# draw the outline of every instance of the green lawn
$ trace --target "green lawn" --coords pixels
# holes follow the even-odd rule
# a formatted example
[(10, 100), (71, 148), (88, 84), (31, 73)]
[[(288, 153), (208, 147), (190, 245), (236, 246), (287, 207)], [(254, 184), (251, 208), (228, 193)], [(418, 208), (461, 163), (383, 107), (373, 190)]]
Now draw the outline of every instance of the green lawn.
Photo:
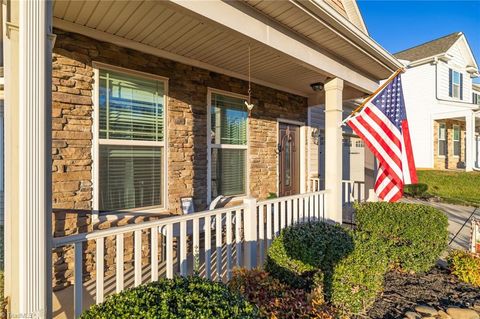
[(428, 185), (427, 193), (430, 195), (440, 197), (443, 201), (456, 204), (463, 204), (476, 206), (480, 206), (480, 172), (443, 171), (429, 170), (420, 170), (417, 171), (419, 183), (423, 183)]

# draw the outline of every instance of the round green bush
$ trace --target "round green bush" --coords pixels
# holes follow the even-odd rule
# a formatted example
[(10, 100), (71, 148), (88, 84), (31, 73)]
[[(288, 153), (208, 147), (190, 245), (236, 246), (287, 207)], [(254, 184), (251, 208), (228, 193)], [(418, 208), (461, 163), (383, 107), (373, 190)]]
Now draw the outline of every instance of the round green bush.
[(407, 271), (422, 272), (428, 271), (434, 266), (440, 255), (447, 246), (448, 232), (448, 219), (442, 212), (432, 207), (418, 204), (396, 203), (391, 203), (379, 202), (377, 203), (368, 203), (356, 204), (355, 208), (356, 220), (358, 230), (387, 243), (389, 247), (387, 254), (393, 264)]
[(230, 318), (249, 319), (258, 318), (258, 309), (238, 295), (229, 290), (227, 286), (221, 283), (209, 281), (198, 277), (178, 277), (173, 279), (164, 279), (124, 291), (108, 297), (105, 302), (94, 306), (82, 314), (81, 319), (106, 318), (138, 318), (147, 319), (180, 318), (191, 319)]
[(416, 197), (424, 197), (427, 195), (428, 185), (423, 183), (419, 183), (417, 184), (405, 185), (404, 189), (404, 193), (411, 196)]
[(354, 250), (334, 267), (332, 282), (332, 293), (330, 301), (341, 311), (348, 314), (360, 314), (365, 312), (374, 302), (378, 294), (383, 288), (384, 276), (388, 269), (388, 259), (386, 255), (387, 246), (383, 241), (369, 237), (365, 234), (352, 232), (354, 244)]
[[(323, 222), (308, 222), (310, 223), (297, 224), (283, 229), (278, 237), (274, 239), (268, 251), (265, 267), (268, 272), (278, 279), (296, 288), (310, 288), (316, 279), (315, 277), (320, 277), (319, 280), (328, 281), (331, 277), (331, 273), (335, 264), (354, 249), (351, 237), (344, 229), (337, 225), (328, 224)], [(326, 293), (330, 293), (328, 287), (325, 287)]]

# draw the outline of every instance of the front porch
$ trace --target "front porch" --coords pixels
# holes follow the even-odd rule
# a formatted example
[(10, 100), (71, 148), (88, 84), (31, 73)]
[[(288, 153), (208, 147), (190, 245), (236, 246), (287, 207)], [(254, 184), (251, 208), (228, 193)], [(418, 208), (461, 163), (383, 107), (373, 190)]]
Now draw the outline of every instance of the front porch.
[[(10, 2), (11, 19), (6, 43), (9, 48), (5, 64), (6, 163), (15, 163), (7, 167), (5, 203), (6, 219), (6, 295), (10, 297), (12, 313), (37, 313), (45, 317), (79, 314), (88, 301), (101, 302), (105, 294), (160, 277), (191, 273), (195, 262), (195, 247), (202, 250), (198, 261), (205, 276), (227, 277), (233, 263), (250, 268), (262, 262), (269, 241), (286, 225), (311, 219), (326, 219), (341, 224), (343, 205), (351, 200), (348, 189), (342, 197), (342, 131), (343, 101), (366, 96), (398, 66), (396, 61), (362, 36), (343, 26), (342, 31), (349, 37), (341, 36), (323, 19), (332, 13), (320, 4), (281, 3), (282, 15), (272, 2), (128, 2), (115, 4), (93, 1), (55, 1), (50, 9), (48, 3)], [(307, 146), (309, 142), (307, 107), (325, 104), (325, 191), (308, 193)], [(217, 195), (228, 195), (240, 204), (218, 210), (206, 210)], [(287, 126), (289, 134), (295, 129), (298, 144), (281, 145), (282, 123)], [(295, 185), (290, 196), (266, 200), (270, 193), (281, 195), (287, 183)], [(186, 215), (181, 199), (196, 213)], [(245, 100), (255, 105), (250, 114), (244, 106)], [(313, 91), (311, 84), (323, 84), (323, 90)], [(292, 157), (280, 160), (287, 148)]]
[(433, 121), (433, 152), (432, 156), (433, 160), (433, 168), (437, 169), (458, 170), (463, 170), (470, 171), (480, 168), (480, 145), (479, 141), (480, 131), (480, 114), (472, 110), (453, 112), (442, 114), (435, 114)]

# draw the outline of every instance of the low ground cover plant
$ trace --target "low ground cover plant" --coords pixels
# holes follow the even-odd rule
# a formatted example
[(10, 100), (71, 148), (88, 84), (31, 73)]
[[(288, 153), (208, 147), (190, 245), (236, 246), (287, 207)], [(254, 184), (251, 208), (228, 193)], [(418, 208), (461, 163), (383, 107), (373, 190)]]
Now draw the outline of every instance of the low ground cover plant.
[(262, 269), (245, 270), (247, 269), (236, 269), (233, 273), (232, 278), (228, 284), (231, 289), (240, 293), (249, 301), (257, 305), (262, 318), (306, 319), (311, 318), (324, 319), (333, 318), (334, 314), (331, 308), (328, 308), (323, 301), (323, 296), (316, 294), (316, 292), (310, 293), (304, 289), (294, 288), (281, 282)]
[(454, 250), (448, 255), (447, 261), (452, 273), (453, 274), (458, 277), (460, 281), (471, 284), (477, 287), (480, 287), (480, 257), (465, 251), (458, 250)]
[(448, 224), (448, 219), (442, 212), (435, 208), (423, 205), (402, 203), (391, 203), (380, 202), (376, 203), (368, 203), (358, 204), (355, 206), (357, 226), (359, 231), (379, 240), (386, 242), (389, 246), (387, 254), (392, 264), (406, 271), (423, 272), (430, 270), (434, 265), (441, 253), (447, 246), (448, 232), (447, 228)]
[(230, 318), (247, 319), (259, 318), (258, 310), (256, 306), (247, 301), (239, 294), (231, 291), (226, 285), (197, 277), (179, 277), (172, 279), (162, 279), (158, 281), (136, 287), (108, 297), (103, 303), (94, 306), (82, 314), (81, 319), (106, 318), (126, 318), (159, 319), (166, 318), (207, 319), (215, 318), (224, 319)]

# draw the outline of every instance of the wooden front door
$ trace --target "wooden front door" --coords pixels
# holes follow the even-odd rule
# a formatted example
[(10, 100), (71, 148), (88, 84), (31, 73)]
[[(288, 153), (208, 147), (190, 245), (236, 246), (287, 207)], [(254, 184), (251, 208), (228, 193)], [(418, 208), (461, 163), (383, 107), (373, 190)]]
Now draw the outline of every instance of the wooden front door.
[(286, 196), (298, 194), (299, 190), (300, 160), (300, 148), (299, 139), (300, 130), (299, 126), (285, 123), (279, 123), (279, 143), (278, 147), (279, 155), (279, 196)]

